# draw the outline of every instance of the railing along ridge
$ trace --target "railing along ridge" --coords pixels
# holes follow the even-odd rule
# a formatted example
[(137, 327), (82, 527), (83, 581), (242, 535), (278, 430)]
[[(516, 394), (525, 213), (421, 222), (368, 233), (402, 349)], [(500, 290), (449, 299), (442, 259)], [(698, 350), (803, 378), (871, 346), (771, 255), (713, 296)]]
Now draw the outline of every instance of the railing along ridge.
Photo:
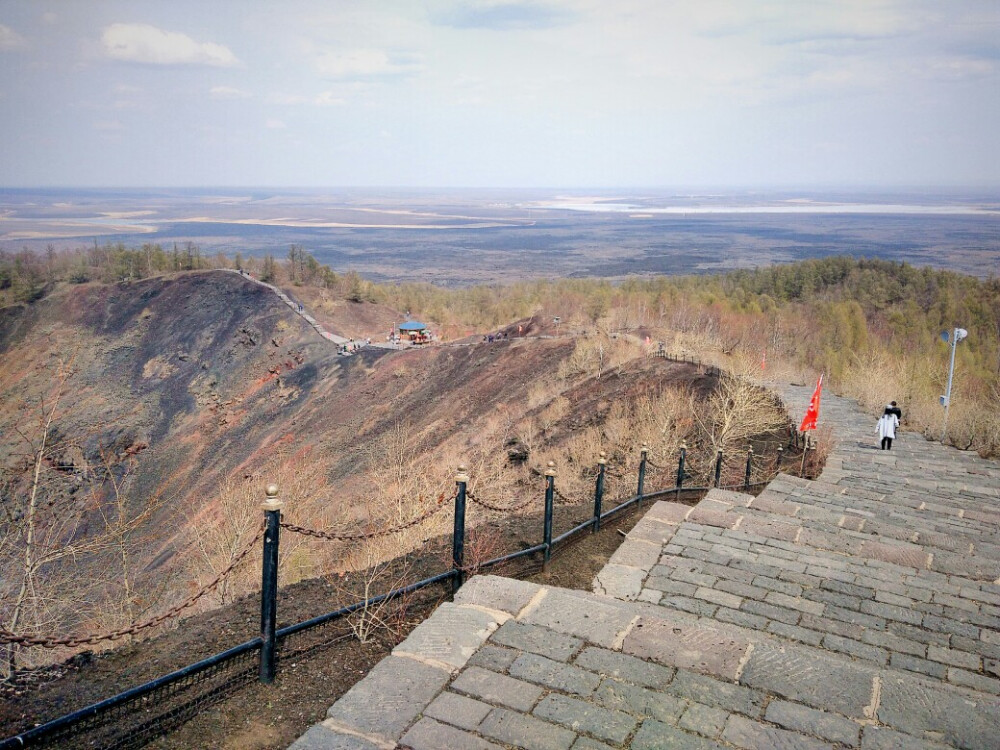
[[(0, 750), (41, 746), (53, 741), (61, 743), (68, 737), (79, 736), (88, 727), (106, 728), (110, 720), (101, 716), (127, 716), (126, 707), (141, 700), (146, 714), (155, 693), (186, 681), (197, 682), (206, 674), (256, 652), (259, 656), (256, 670), (244, 665), (229, 682), (209, 691), (208, 698), (193, 696), (192, 706), (233, 689), (234, 680), (240, 684), (250, 681), (255, 670), (261, 683), (275, 680), (278, 644), (291, 636), (440, 583), (451, 582), (452, 592), (457, 591), (470, 572), (487, 570), (520, 558), (541, 553), (543, 570), (548, 569), (555, 547), (584, 532), (597, 533), (603, 521), (645, 501), (685, 493), (704, 492), (714, 488), (748, 491), (769, 483), (770, 478), (751, 482), (755, 453), (748, 449), (743, 483), (721, 484), (722, 450), (717, 451), (713, 486), (685, 486), (687, 445), (681, 444), (674, 486), (645, 492), (646, 468), (673, 469), (652, 463), (646, 443), (641, 447), (636, 492), (606, 511), (603, 507), (605, 478), (609, 472), (605, 453), (599, 455), (591, 517), (553, 538), (553, 512), (556, 496), (566, 502), (573, 502), (555, 488), (556, 466), (550, 461), (544, 473), (545, 487), (542, 542), (468, 567), (465, 562), (465, 516), (467, 501), (493, 512), (516, 512), (525, 509), (535, 498), (531, 497), (506, 506), (487, 500), (468, 490), (469, 477), (464, 466), (459, 468), (453, 500), (455, 509), (451, 569), (293, 625), (277, 628), (277, 564), (280, 529), (328, 541), (348, 541), (394, 534), (421, 524), (449, 507), (442, 493), (425, 513), (394, 527), (367, 532), (340, 532), (307, 528), (281, 520), (282, 505), (275, 486), (268, 486), (262, 528), (231, 564), (202, 590), (171, 611), (185, 608), (219, 584), (249, 553), (263, 537), (261, 605), (261, 636), (124, 692), (0, 741)], [(135, 727), (121, 729), (118, 738), (102, 742), (102, 748), (142, 747), (162, 725), (177, 721), (190, 707), (177, 709), (165, 709), (161, 718), (145, 719), (139, 732)], [(0, 631), (0, 642), (44, 646), (93, 644), (108, 639), (111, 634), (63, 639), (36, 638)], [(123, 635), (136, 629), (137, 625), (122, 630)]]

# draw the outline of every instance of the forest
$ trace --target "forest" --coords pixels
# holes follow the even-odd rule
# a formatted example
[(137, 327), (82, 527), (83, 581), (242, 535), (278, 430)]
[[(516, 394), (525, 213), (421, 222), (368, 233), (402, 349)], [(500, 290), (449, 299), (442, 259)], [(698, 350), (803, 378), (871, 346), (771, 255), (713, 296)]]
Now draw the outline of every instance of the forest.
[[(939, 397), (945, 391), (950, 350), (940, 334), (959, 326), (970, 333), (957, 348), (955, 380), (946, 438), (952, 445), (987, 455), (1000, 454), (1000, 281), (888, 261), (839, 256), (714, 275), (628, 277), (620, 280), (559, 279), (445, 289), (428, 283), (375, 284), (350, 271), (339, 273), (318, 262), (305, 248), (293, 244), (285, 257), (204, 256), (193, 242), (167, 249), (153, 243), (137, 248), (95, 242), (92, 247), (61, 251), (0, 253), (0, 305), (31, 303), (59, 283), (125, 282), (160, 274), (211, 268), (239, 268), (278, 285), (312, 289), (359, 304), (379, 303), (432, 323), (444, 340), (482, 333), (534, 315), (559, 317), (565, 330), (610, 337), (631, 332), (686, 353), (742, 370), (756, 366), (763, 378), (780, 375), (804, 380), (824, 372), (830, 386), (874, 411), (891, 399), (904, 404), (904, 426), (938, 438), (945, 427)], [(580, 358), (585, 360), (597, 337), (580, 341)]]

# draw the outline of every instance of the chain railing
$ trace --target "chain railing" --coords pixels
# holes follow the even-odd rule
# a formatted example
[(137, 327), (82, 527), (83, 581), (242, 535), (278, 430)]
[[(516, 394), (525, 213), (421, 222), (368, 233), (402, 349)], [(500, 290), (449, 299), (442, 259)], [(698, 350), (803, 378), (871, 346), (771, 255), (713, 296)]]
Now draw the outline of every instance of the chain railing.
[(117, 630), (83, 636), (55, 637), (40, 637), (14, 633), (0, 627), (0, 644), (9, 644), (49, 648), (67, 647), (74, 648), (85, 645), (96, 645), (105, 641), (114, 641), (129, 636), (136, 635), (145, 630), (155, 627), (175, 618), (195, 604), (204, 596), (217, 588), (222, 581), (237, 567), (256, 546), (264, 532), (263, 525), (255, 535), (220, 573), (210, 582), (183, 601), (158, 615), (129, 625)]
[[(516, 514), (538, 499), (532, 495), (511, 503), (494, 502), (468, 491), (469, 477), (463, 465), (455, 478), (452, 562), (450, 570), (296, 624), (277, 629), (277, 591), (279, 535), (281, 529), (323, 541), (342, 542), (388, 536), (421, 525), (450, 507), (443, 492), (424, 513), (396, 526), (360, 532), (311, 529), (281, 520), (282, 506), (276, 486), (269, 486), (263, 507), (266, 520), (251, 542), (213, 580), (183, 602), (160, 615), (110, 633), (64, 638), (41, 638), (0, 630), (0, 643), (47, 647), (92, 645), (134, 634), (177, 616), (215, 588), (245, 559), (263, 537), (260, 637), (121, 694), (1, 741), (0, 750), (58, 743), (74, 725), (81, 732), (107, 712), (120, 712), (134, 700), (149, 702), (156, 690), (174, 690), (181, 680), (204, 680), (204, 675), (220, 671), (229, 660), (246, 659), (248, 654), (259, 650), (258, 679), (266, 684), (275, 680), (277, 643), (281, 639), (328, 623), (432, 585), (450, 583), (453, 592), (461, 585), (470, 569), (465, 563), (466, 501), (495, 513)], [(592, 516), (553, 538), (553, 510), (556, 497), (569, 504), (583, 502), (567, 497), (556, 488), (556, 467), (550, 461), (544, 473), (545, 486), (542, 541), (538, 544), (476, 564), (475, 569), (481, 571), (528, 556), (541, 555), (543, 570), (548, 568), (552, 554), (562, 544), (584, 532), (598, 533), (603, 521), (649, 499), (708, 491), (708, 487), (685, 487), (687, 446), (682, 443), (676, 467), (651, 461), (649, 447), (644, 444), (640, 451), (637, 491), (608, 510), (603, 508), (606, 475), (621, 476), (608, 470), (606, 455), (601, 453), (596, 470)], [(751, 447), (747, 452), (742, 484), (721, 485), (722, 451), (717, 451), (713, 486), (748, 491), (770, 480), (753, 481), (753, 472), (770, 471), (771, 463), (755, 456)], [(674, 485), (647, 492), (644, 486), (647, 468), (676, 473)], [(188, 703), (163, 713), (165, 723), (170, 717), (189, 716), (190, 707), (207, 699), (201, 693)], [(101, 741), (104, 747), (126, 747), (128, 731), (122, 730), (118, 740)], [(251, 679), (245, 668), (239, 668), (232, 679), (244, 683)], [(773, 470), (779, 470), (783, 450), (780, 446)], [(226, 692), (225, 685), (212, 687), (212, 695)]]
[(376, 529), (371, 531), (355, 532), (336, 532), (328, 530), (318, 530), (300, 526), (283, 521), (279, 522), (281, 527), (291, 532), (318, 539), (330, 541), (354, 541), (384, 537), (410, 529), (424, 522), (449, 507), (445, 502), (445, 495), (442, 493), (426, 512), (417, 517), (393, 527)]

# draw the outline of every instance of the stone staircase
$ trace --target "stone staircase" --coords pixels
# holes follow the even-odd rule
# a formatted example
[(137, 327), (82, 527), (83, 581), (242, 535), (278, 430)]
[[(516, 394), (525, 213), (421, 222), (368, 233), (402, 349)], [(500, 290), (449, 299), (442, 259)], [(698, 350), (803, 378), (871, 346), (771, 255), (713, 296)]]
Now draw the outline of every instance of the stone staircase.
[[(838, 443), (818, 481), (780, 475), (757, 497), (713, 489), (695, 508), (668, 502), (654, 504), (597, 577), (592, 594), (488, 576), (474, 578), (329, 711), (327, 719), (297, 740), (293, 748), (411, 748), (415, 750), (517, 748), (572, 750), (683, 748), (860, 748), (864, 750), (997, 749), (1000, 743), (1000, 466), (904, 432), (891, 451), (878, 451), (873, 416), (861, 413), (852, 402), (825, 395), (820, 422), (833, 425)], [(802, 413), (812, 389), (782, 389), (792, 414)]]

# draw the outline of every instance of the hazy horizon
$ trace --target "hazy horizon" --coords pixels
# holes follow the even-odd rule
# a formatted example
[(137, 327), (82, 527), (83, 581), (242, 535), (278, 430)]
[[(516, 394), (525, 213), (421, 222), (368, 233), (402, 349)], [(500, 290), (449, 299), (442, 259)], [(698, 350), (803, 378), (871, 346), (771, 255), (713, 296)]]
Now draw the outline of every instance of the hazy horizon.
[(383, 188), (387, 186), (582, 189), (645, 189), (672, 185), (789, 188), (995, 187), (1000, 179), (1000, 4), (975, 0), (818, 0), (805, 4), (792, 0), (702, 0), (667, 4), (646, 0), (429, 0), (425, 3), (228, 0), (160, 2), (150, 0), (0, 2), (0, 159), (5, 183), (28, 187), (196, 186), (200, 185)]

